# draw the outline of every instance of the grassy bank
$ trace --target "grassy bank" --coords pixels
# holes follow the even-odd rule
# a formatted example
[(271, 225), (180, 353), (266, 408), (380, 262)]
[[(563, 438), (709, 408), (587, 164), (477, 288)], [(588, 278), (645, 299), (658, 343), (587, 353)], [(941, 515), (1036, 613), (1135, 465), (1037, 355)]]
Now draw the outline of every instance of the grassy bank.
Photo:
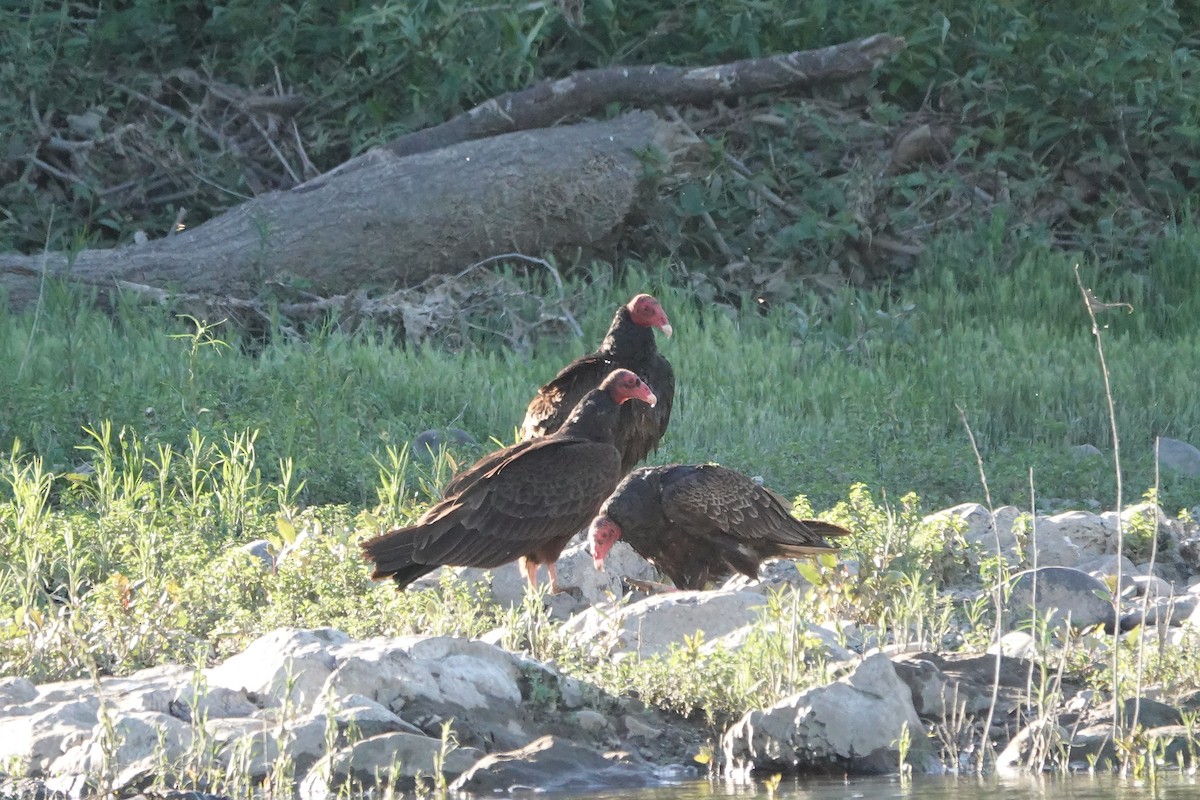
[[(397, 346), (390, 331), (343, 335), (334, 321), (303, 339), (242, 340), (217, 322), (199, 323), (130, 304), (110, 316), (51, 286), (36, 314), (0, 317), (0, 530), (0, 672), (42, 680), (101, 672), (121, 673), (164, 661), (207, 662), (236, 651), (256, 634), (280, 625), (334, 625), (356, 635), (420, 633), (475, 634), (503, 626), (506, 645), (530, 650), (602, 685), (721, 725), (737, 713), (828, 677), (816, 649), (795, 635), (796, 619), (850, 619), (878, 643), (916, 641), (984, 646), (990, 638), (989, 594), (967, 604), (941, 595), (934, 577), (946, 542), (918, 524), (925, 510), (983, 497), (959, 408), (979, 441), (995, 500), (1027, 505), (1029, 470), (1049, 505), (1111, 504), (1115, 482), (1109, 458), (1076, 459), (1068, 448), (1087, 442), (1111, 453), (1101, 374), (1071, 259), (1032, 244), (1014, 253), (999, 233), (941, 242), (904, 288), (840, 294), (803, 304), (727, 306), (700, 301), (672, 263), (594, 269), (591, 281), (568, 284), (566, 301), (585, 330), (582, 341), (526, 318), (536, 302), (466, 320), (454, 347)], [(511, 612), (482, 601), (462, 584), (403, 594), (369, 584), (355, 542), (418, 514), (459, 462), (512, 437), (531, 391), (569, 358), (595, 345), (618, 302), (645, 288), (660, 295), (678, 333), (661, 344), (679, 376), (677, 410), (659, 461), (717, 460), (758, 475), (787, 495), (807, 495), (817, 511), (850, 522), (859, 533), (843, 557), (860, 565), (854, 578), (824, 567), (811, 573), (821, 592), (771, 597), (765, 627), (740, 654), (703, 651), (697, 639), (660, 661), (594, 664), (559, 643), (538, 602)], [(1081, 274), (1099, 299), (1132, 305), (1102, 312), (1103, 332), (1123, 444), (1127, 499), (1155, 484), (1150, 447), (1156, 434), (1196, 439), (1200, 415), (1194, 392), (1197, 231), (1189, 227), (1157, 243), (1143, 271), (1113, 273), (1084, 262)], [(404, 446), (419, 430), (449, 425), (465, 428), (484, 444), (429, 462), (409, 457)], [(1102, 695), (1114, 687), (1106, 640), (1079, 639), (1047, 670), (1084, 668)], [(1135, 666), (1144, 679), (1180, 691), (1194, 684), (1194, 652), (1166, 650)], [(1196, 483), (1167, 476), (1160, 496), (1170, 512), (1194, 504)], [(270, 571), (240, 545), (265, 537), (284, 558)], [(1122, 681), (1135, 670), (1132, 654), (1121, 655)], [(512, 330), (532, 331), (513, 348)], [(527, 277), (529, 293), (549, 290)]]
[[(280, 335), (264, 347), (211, 320), (204, 327), (132, 304), (112, 317), (80, 306), (78, 297), (50, 290), (38, 313), (0, 318), (0, 442), (42, 457), (46, 469), (60, 475), (87, 463), (94, 437), (84, 431), (106, 420), (149, 453), (165, 445), (184, 453), (193, 430), (211, 444), (245, 431), (256, 431), (254, 466), (265, 484), (279, 479), (279, 461), (289, 459), (302, 503), (368, 505), (376, 502), (377, 462), (425, 428), (455, 425), (484, 441), (510, 442), (531, 391), (568, 359), (595, 346), (616, 304), (644, 287), (662, 295), (678, 334), (661, 344), (680, 376), (678, 407), (658, 461), (719, 461), (765, 477), (771, 484), (829, 506), (860, 480), (895, 496), (913, 490), (934, 505), (982, 496), (958, 408), (963, 410), (980, 444), (998, 502), (1025, 504), (1030, 468), (1042, 497), (1112, 504), (1115, 488), (1110, 458), (1075, 459), (1069, 448), (1086, 442), (1112, 453), (1097, 355), (1070, 258), (1033, 246), (1004, 258), (983, 238), (944, 241), (903, 289), (854, 292), (756, 310), (703, 303), (678, 285), (670, 264), (613, 271), (599, 267), (592, 282), (570, 284), (568, 302), (585, 328), (582, 340), (545, 325), (526, 338), (523, 355), (486, 331), (513, 327), (500, 317), (466, 320), (469, 338), (458, 348), (398, 347), (389, 333), (343, 336), (332, 323), (300, 343)], [(1154, 482), (1152, 450), (1155, 435), (1195, 440), (1200, 433), (1200, 412), (1192, 371), (1200, 345), (1193, 324), (1200, 298), (1194, 254), (1199, 234), (1190, 228), (1157, 244), (1143, 271), (1113, 273), (1082, 263), (1083, 278), (1101, 300), (1131, 304), (1102, 313), (1128, 485), (1138, 494)], [(1167, 476), (1163, 496), (1169, 507), (1193, 506), (1195, 483)]]

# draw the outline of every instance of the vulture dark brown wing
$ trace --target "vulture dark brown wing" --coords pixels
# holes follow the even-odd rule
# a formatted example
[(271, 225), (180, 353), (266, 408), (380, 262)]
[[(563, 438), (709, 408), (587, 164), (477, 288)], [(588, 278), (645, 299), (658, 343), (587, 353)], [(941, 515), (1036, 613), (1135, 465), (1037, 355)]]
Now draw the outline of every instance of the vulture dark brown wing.
[(627, 403), (622, 407), (620, 419), (614, 441), (622, 454), (622, 470), (627, 473), (657, 448), (667, 429), (673, 404), (675, 385), (673, 369), (665, 358), (657, 355), (653, 367), (639, 374), (656, 394), (657, 402), (652, 408), (640, 403)]
[(664, 487), (662, 503), (664, 512), (672, 521), (686, 528), (698, 531), (718, 530), (749, 543), (765, 540), (780, 544), (803, 546), (811, 545), (820, 550), (828, 549), (820, 540), (820, 534), (835, 535), (843, 532), (840, 528), (822, 523), (820, 533), (791, 515), (790, 504), (774, 492), (760, 486), (740, 472), (716, 465), (704, 465), (689, 475)]
[(660, 357), (661, 364), (656, 371), (659, 374), (650, 376), (650, 386), (657, 394), (658, 390), (654, 387), (657, 383), (662, 385), (662, 397), (658, 399), (654, 409), (659, 421), (659, 438), (665, 435), (670, 419), (675, 391), (675, 379), (672, 366), (667, 359)]
[(493, 474), (506, 463), (527, 450), (535, 443), (531, 441), (525, 441), (493, 452), (483, 457), (466, 469), (452, 477), (443, 489), (441, 494), (445, 498), (449, 498), (461, 492), (467, 487), (479, 480)]
[(528, 406), (521, 430), (522, 437), (526, 439), (537, 436), (544, 436), (554, 432), (562, 425), (571, 411), (587, 392), (597, 387), (603, 379), (614, 367), (611, 361), (593, 354), (576, 359), (565, 367), (549, 382), (540, 389)]
[(532, 440), (518, 455), (495, 465), (484, 480), (476, 480), (429, 511), (430, 535), (418, 547), (418, 558), (425, 562), (486, 566), (514, 559), (550, 539), (570, 535), (584, 527), (619, 479), (619, 455), (612, 446), (578, 438)]

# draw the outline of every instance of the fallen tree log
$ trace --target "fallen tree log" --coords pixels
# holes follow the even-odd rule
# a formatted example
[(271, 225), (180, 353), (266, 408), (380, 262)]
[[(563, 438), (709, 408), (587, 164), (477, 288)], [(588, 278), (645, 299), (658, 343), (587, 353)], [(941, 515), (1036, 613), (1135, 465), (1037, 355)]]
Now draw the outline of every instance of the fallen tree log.
[(792, 92), (819, 84), (848, 80), (869, 73), (905, 48), (903, 38), (879, 34), (819, 49), (738, 61), (722, 65), (689, 68), (659, 65), (644, 65), (584, 70), (562, 79), (544, 81), (530, 88), (500, 95), (442, 124), (401, 136), (384, 146), (396, 155), (409, 155), (491, 135), (552, 125), (567, 116), (595, 111), (611, 103), (635, 103), (642, 108), (658, 105), (694, 105), (770, 92)]
[(550, 252), (597, 244), (619, 226), (635, 207), (646, 177), (639, 153), (657, 151), (667, 172), (684, 140), (677, 127), (648, 112), (633, 112), (609, 121), (540, 128), (613, 102), (630, 105), (695, 104), (768, 91), (782, 92), (864, 75), (904, 47), (902, 39), (879, 35), (827, 48), (704, 68), (638, 67), (593, 70), (494, 99), (445, 124), (404, 136), (289, 190), (263, 194), (192, 229), (157, 240), (105, 250), (0, 256), (0, 286), (14, 309), (34, 302), (45, 280), (55, 278), (96, 287), (102, 294), (125, 286), (159, 297), (162, 292), (252, 299), (272, 285), (295, 288), (314, 298), (353, 292), (368, 287), (411, 286), (434, 274), (452, 272), (499, 252)]
[(302, 287), (310, 295), (329, 296), (368, 286), (412, 285), (434, 273), (457, 270), (494, 253), (537, 251), (598, 242), (623, 221), (635, 202), (644, 170), (636, 153), (650, 148), (665, 153), (672, 151), (674, 127), (650, 112), (634, 112), (612, 120), (508, 134), (403, 158), (377, 148), (366, 157), (371, 167), (310, 182), (292, 190), (265, 194), (199, 226), (167, 238), (109, 250), (85, 250), (75, 255), (0, 256), (0, 276), (14, 308), (34, 300), (43, 276), (57, 276), (103, 289), (129, 285), (190, 294), (254, 297), (268, 284)]

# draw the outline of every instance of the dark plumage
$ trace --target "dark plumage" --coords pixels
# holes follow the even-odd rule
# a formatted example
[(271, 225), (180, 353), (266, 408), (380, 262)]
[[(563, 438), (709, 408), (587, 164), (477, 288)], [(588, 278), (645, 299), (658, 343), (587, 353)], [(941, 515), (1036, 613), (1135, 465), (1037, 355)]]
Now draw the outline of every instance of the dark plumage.
[(443, 491), (443, 499), (432, 507), (412, 526), (392, 530), (360, 544), (364, 558), (375, 563), (372, 579), (392, 578), (400, 589), (443, 564), (492, 568), (521, 557), (531, 584), (535, 583), (537, 564), (547, 563), (553, 587), (557, 590), (554, 563), (573, 534), (584, 527), (620, 479), (620, 456), (612, 439), (621, 406), (631, 399), (654, 405), (655, 396), (639, 377), (622, 369), (609, 375), (598, 388), (584, 396), (557, 434), (522, 442), (489, 454), (453, 478)]
[(673, 330), (658, 300), (647, 294), (639, 294), (618, 309), (603, 341), (595, 352), (575, 359), (539, 390), (529, 405), (522, 426), (522, 437), (527, 440), (557, 431), (571, 410), (587, 392), (596, 387), (612, 370), (623, 368), (631, 370), (647, 383), (658, 399), (653, 409), (639, 402), (622, 407), (614, 442), (622, 455), (621, 474), (627, 473), (657, 447), (668, 426), (674, 395), (674, 374), (670, 362), (658, 352), (653, 328), (661, 329), (669, 338)]
[(604, 503), (589, 529), (589, 538), (597, 568), (602, 570), (605, 556), (619, 537), (650, 561), (680, 589), (701, 589), (711, 581), (724, 579), (736, 571), (756, 579), (761, 561), (776, 557), (791, 558), (837, 550), (822, 538), (849, 535), (849, 531), (829, 523), (792, 517), (790, 504), (776, 493), (761, 486), (743, 473), (715, 464), (661, 466), (638, 469), (627, 476)]

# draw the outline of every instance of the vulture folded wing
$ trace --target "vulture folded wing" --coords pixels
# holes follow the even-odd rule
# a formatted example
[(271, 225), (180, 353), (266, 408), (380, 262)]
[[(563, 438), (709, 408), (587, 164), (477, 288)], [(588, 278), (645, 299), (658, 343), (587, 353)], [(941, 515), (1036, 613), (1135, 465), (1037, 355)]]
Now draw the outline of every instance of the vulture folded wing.
[(455, 508), (446, 518), (453, 525), (436, 525), (419, 549), (419, 559), (431, 563), (448, 563), (485, 566), (515, 559), (554, 537), (568, 536), (584, 527), (619, 479), (619, 457), (613, 446), (579, 438), (534, 439), (517, 456), (493, 465), (485, 480), (475, 480), (451, 500)]
[(532, 441), (525, 441), (493, 452), (483, 457), (466, 469), (452, 477), (442, 491), (443, 497), (448, 500), (462, 493), (470, 486), (481, 480), (489, 477), (506, 464), (519, 456), (536, 443)]
[(652, 373), (644, 377), (656, 395), (658, 400), (653, 410), (658, 420), (658, 434), (660, 439), (665, 435), (670, 419), (675, 391), (675, 378), (673, 369), (670, 363), (666, 358), (659, 356), (656, 360), (656, 366)]
[(527, 438), (550, 434), (558, 429), (578, 402), (589, 391), (597, 387), (603, 379), (615, 366), (610, 360), (593, 355), (578, 358), (566, 366), (549, 382), (539, 390), (529, 405), (522, 426), (522, 437)]
[[(792, 516), (790, 503), (776, 493), (759, 485), (742, 473), (716, 465), (704, 465), (693, 473), (665, 488), (663, 492), (663, 508), (669, 518), (698, 532), (718, 530), (749, 545), (776, 545), (776, 554), (791, 557), (834, 549), (820, 537), (845, 535), (850, 532), (835, 525), (818, 521), (800, 520)], [(761, 550), (762, 557), (767, 557), (769, 550)]]
[(616, 443), (623, 456), (622, 468), (625, 473), (631, 470), (657, 448), (668, 427), (672, 408), (675, 387), (673, 370), (665, 358), (657, 357), (655, 369), (645, 371), (641, 376), (655, 393), (657, 401), (654, 407), (630, 403), (622, 408), (620, 421), (616, 435)]
[(704, 465), (664, 487), (662, 497), (663, 510), (667, 517), (679, 525), (698, 530), (718, 531), (747, 539), (758, 539), (772, 536), (778, 530), (785, 527), (790, 515), (789, 510), (775, 494), (766, 492), (749, 478), (739, 472), (715, 465)]

